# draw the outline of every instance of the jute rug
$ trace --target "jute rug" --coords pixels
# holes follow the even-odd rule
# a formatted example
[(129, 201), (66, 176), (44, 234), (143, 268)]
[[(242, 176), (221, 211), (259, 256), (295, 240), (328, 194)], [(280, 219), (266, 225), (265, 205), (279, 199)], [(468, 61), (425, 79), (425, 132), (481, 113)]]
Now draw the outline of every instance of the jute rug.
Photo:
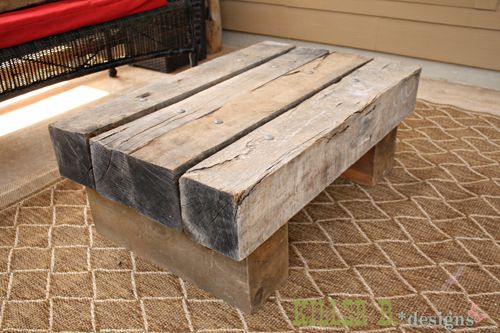
[[(83, 188), (68, 181), (62, 181), (0, 212), (0, 330), (7, 332), (95, 332), (292, 331), (310, 332), (319, 330), (401, 332), (445, 332), (446, 328), (464, 332), (500, 332), (500, 117), (474, 113), (420, 101), (415, 113), (403, 123), (399, 131), (395, 170), (375, 188), (364, 188), (339, 179), (290, 221), (290, 279), (256, 315), (245, 315), (167, 272), (158, 269), (124, 249), (118, 248), (96, 234)], [(322, 319), (318, 305), (324, 303)], [(305, 299), (319, 302), (301, 302)]]

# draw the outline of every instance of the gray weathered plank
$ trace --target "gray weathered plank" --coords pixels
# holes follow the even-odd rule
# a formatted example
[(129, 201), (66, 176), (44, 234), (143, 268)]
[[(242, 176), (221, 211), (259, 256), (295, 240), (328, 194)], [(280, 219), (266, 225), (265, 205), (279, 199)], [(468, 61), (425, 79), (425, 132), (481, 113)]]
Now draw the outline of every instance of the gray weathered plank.
[[(180, 178), (182, 216), (185, 229), (202, 244), (237, 260), (243, 259), (277, 230), (343, 172), (399, 124), (414, 108), (420, 71), (417, 66), (401, 64), (382, 59), (376, 59), (298, 106), (264, 125), (195, 166)], [(269, 136), (274, 140), (265, 140)]]
[[(143, 214), (169, 226), (180, 229), (181, 225), (177, 177), (172, 177), (159, 166), (139, 159), (132, 154), (142, 148), (158, 141), (165, 133), (216, 111), (230, 101), (235, 101), (246, 94), (292, 71), (326, 54), (325, 50), (299, 48), (208, 89), (182, 101), (97, 136), (91, 140), (91, 153), (96, 189), (103, 196), (135, 208)], [(205, 137), (206, 133), (199, 133)], [(193, 136), (197, 133), (189, 133)]]
[(269, 42), (263, 42), (221, 57), (180, 73), (152, 83), (137, 90), (125, 92), (113, 99), (50, 125), (49, 128), (61, 175), (89, 187), (94, 187), (94, 176), (92, 170), (89, 145), (89, 139), (101, 133), (148, 114), (186, 98), (279, 56), (293, 49), (293, 45)]

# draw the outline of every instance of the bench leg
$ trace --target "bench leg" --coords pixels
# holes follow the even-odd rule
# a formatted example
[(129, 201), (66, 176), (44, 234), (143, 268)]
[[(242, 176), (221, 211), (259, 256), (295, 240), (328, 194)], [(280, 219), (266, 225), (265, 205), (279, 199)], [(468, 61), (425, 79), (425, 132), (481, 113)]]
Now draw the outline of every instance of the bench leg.
[(107, 199), (97, 194), (94, 190), (88, 189), (87, 191), (96, 228), (99, 234), (117, 244), (133, 251), (139, 256), (173, 273), (222, 299), (246, 313), (253, 313), (288, 277), (288, 228), (286, 224), (265, 242), (247, 258), (239, 262), (207, 248), (190, 239), (184, 234), (164, 226), (141, 215), (131, 208)]
[(397, 127), (385, 137), (362, 157), (358, 161), (342, 174), (342, 178), (348, 179), (356, 183), (367, 186), (374, 186), (387, 174), (391, 171), (394, 163), (394, 157), (396, 142)]

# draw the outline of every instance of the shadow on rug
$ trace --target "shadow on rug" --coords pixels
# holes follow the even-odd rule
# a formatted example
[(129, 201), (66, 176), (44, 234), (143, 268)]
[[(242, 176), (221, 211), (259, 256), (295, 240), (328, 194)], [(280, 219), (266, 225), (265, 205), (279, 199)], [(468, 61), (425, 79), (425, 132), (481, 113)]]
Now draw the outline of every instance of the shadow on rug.
[(117, 247), (96, 235), (84, 188), (68, 181), (62, 181), (0, 212), (0, 331), (107, 331), (148, 332), (233, 331), (314, 331), (319, 330), (405, 332), (446, 332), (444, 327), (469, 332), (500, 332), (500, 117), (474, 113), (419, 101), (416, 112), (404, 121), (399, 130), (395, 169), (385, 180), (374, 188), (366, 188), (338, 179), (290, 221), (290, 279), (256, 315), (245, 315), (178, 278), (151, 265), (124, 249)]

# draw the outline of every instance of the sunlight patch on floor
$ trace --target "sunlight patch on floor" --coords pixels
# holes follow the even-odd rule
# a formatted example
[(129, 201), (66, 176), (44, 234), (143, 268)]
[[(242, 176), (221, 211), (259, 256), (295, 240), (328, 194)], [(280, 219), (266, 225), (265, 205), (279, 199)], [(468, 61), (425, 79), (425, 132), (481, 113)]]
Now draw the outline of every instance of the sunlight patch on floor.
[(66, 112), (81, 106), (92, 102), (109, 95), (108, 91), (93, 88), (86, 86), (79, 86), (63, 92), (49, 97), (7, 113), (0, 116), (0, 137), (21, 129)]
[(0, 110), (2, 110), (7, 107), (21, 103), (25, 102), (25, 101), (36, 97), (63, 86), (67, 85), (70, 81), (65, 81), (58, 83), (42, 88), (29, 92), (2, 102), (0, 102)]

